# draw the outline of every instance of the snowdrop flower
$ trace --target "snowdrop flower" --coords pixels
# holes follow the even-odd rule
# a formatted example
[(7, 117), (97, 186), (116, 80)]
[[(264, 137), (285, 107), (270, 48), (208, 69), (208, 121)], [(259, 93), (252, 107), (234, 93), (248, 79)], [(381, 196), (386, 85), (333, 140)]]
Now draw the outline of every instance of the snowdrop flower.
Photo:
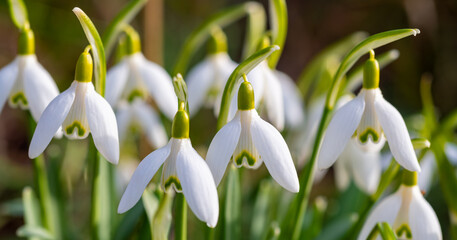
[(29, 158), (35, 158), (43, 152), (53, 137), (61, 126), (64, 133), (69, 139), (85, 139), (91, 131), (96, 148), (110, 163), (117, 164), (119, 159), (119, 149), (117, 125), (115, 115), (108, 102), (94, 90), (94, 87), (91, 81), (92, 77), (93, 65), (92, 58), (88, 52), (90, 48), (87, 48), (79, 57), (76, 68), (75, 79), (69, 88), (58, 96), (47, 106), (39, 120), (30, 145), (29, 154)]
[(238, 167), (244, 166), (248, 168), (256, 169), (264, 162), (272, 177), (283, 187), (289, 191), (294, 192), (299, 192), (299, 182), (292, 158), (287, 145), (278, 130), (270, 124), (261, 119), (255, 110), (254, 97), (254, 92), (252, 86), (244, 76), (245, 80), (241, 85), (238, 92), (238, 110), (234, 118), (228, 123), (216, 134), (209, 147), (207, 155), (207, 162), (212, 172), (217, 186), (220, 182), (229, 163), (232, 158), (234, 165)]
[(107, 74), (106, 89), (106, 99), (114, 108), (122, 100), (132, 101), (138, 97), (145, 99), (150, 95), (161, 111), (171, 120), (177, 110), (178, 103), (174, 95), (171, 77), (168, 74), (163, 68), (158, 65), (147, 60), (141, 52), (141, 44), (138, 34), (131, 28), (126, 28), (127, 38), (127, 55), (116, 65), (109, 70)]
[(321, 169), (330, 167), (342, 152), (352, 136), (356, 137), (358, 145), (369, 151), (375, 151), (381, 149), (387, 139), (391, 152), (400, 165), (411, 171), (420, 171), (420, 167), (418, 162), (404, 121), (398, 110), (384, 99), (379, 88), (379, 66), (374, 57), (374, 52), (371, 51), (369, 60), (365, 63), (363, 87), (358, 96), (337, 110), (329, 124), (323, 140), (319, 155), (318, 167)]
[(161, 185), (164, 190), (174, 189), (177, 192), (183, 193), (191, 209), (199, 219), (207, 223), (208, 227), (215, 227), (217, 223), (219, 208), (216, 186), (210, 171), (206, 163), (200, 156), (192, 146), (189, 137), (189, 119), (188, 115), (184, 109), (184, 104), (180, 104), (179, 112), (177, 112), (172, 125), (172, 137), (167, 145), (154, 151), (143, 159), (134, 173), (123, 195), (118, 208), (118, 213), (124, 213), (135, 205), (141, 197), (146, 187), (161, 165), (163, 165), (161, 181)]
[(35, 53), (34, 35), (31, 29), (25, 29), (21, 31), (19, 39), (19, 53), (15, 60), (0, 70), (0, 113), (7, 99), (11, 107), (18, 107), (22, 109), (29, 109), (36, 122), (46, 107), (59, 93), (57, 86), (50, 75), (37, 60)]
[(335, 177), (336, 185), (341, 191), (346, 189), (349, 185), (351, 178), (353, 179), (357, 187), (368, 194), (373, 194), (377, 189), (379, 182), (382, 169), (380, 156), (380, 151), (366, 151), (358, 146), (356, 138), (352, 138), (348, 143), (345, 149), (339, 158), (335, 165)]
[[(224, 88), (229, 77), (238, 64), (231, 59), (227, 52), (227, 40), (223, 31), (219, 28), (214, 28), (211, 33), (208, 46), (208, 56), (200, 63), (191, 69), (186, 79), (189, 95), (188, 94), (189, 99), (188, 100), (191, 118), (204, 106), (211, 108), (214, 108), (215, 115), (218, 116)], [(263, 90), (263, 81), (254, 81), (252, 83), (255, 90), (259, 92)], [(233, 118), (236, 111), (236, 99), (229, 114), (229, 119)], [(248, 76), (254, 75), (260, 73), (253, 73)], [(259, 97), (256, 102), (260, 101)], [(255, 79), (261, 79), (259, 78), (255, 77)]]
[(378, 204), (369, 215), (358, 237), (359, 240), (366, 239), (376, 224), (380, 222), (386, 222), (390, 224), (394, 232), (399, 239), (432, 240), (442, 240), (442, 235), (440, 225), (437, 217), (434, 211), (427, 201), (423, 197), (417, 184), (417, 172), (413, 172), (405, 171), (402, 184), (398, 190), (393, 194), (387, 197)]
[(121, 142), (126, 139), (127, 132), (130, 126), (139, 126), (145, 133), (148, 140), (151, 145), (156, 148), (161, 147), (167, 144), (167, 136), (166, 132), (158, 115), (154, 109), (148, 104), (140, 99), (136, 98), (130, 103), (126, 101), (123, 101), (118, 104), (116, 115), (118, 124), (119, 136)]
[(284, 108), (285, 125), (293, 129), (298, 128), (304, 122), (305, 116), (304, 109), (304, 105), (302, 100), (303, 98), (294, 81), (286, 74), (280, 71), (274, 70), (274, 73), (278, 79), (281, 86)]

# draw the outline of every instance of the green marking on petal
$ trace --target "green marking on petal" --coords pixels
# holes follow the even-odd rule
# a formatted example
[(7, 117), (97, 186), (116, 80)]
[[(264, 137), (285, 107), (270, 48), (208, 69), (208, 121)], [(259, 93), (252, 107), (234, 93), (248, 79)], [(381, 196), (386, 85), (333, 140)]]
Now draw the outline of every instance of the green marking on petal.
[(249, 166), (254, 166), (257, 161), (250, 153), (245, 150), (243, 150), (235, 159), (235, 163), (240, 166), (242, 165), (244, 157), (245, 159), (246, 157), (247, 162)]
[(66, 133), (69, 135), (71, 135), (75, 130), (76, 128), (78, 136), (80, 137), (84, 136), (84, 135), (86, 131), (82, 125), (82, 124), (77, 121), (74, 121), (71, 125), (65, 128)]
[(179, 191), (183, 190), (182, 189), (180, 182), (178, 178), (174, 176), (171, 176), (166, 180), (164, 185), (165, 189), (168, 189), (173, 183), (178, 191)]
[(143, 99), (147, 98), (146, 97), (146, 96), (145, 92), (139, 89), (133, 89), (135, 90), (131, 91), (127, 98), (128, 102), (130, 102), (130, 103), (134, 101), (137, 97)]
[(410, 227), (409, 228), (408, 224), (402, 224), (396, 231), (396, 233), (397, 237), (401, 237), (404, 233), (406, 237), (408, 239), (412, 239), (412, 233)]
[(371, 128), (367, 128), (361, 135), (360, 133), (359, 139), (361, 143), (365, 143), (367, 142), (370, 134), (373, 142), (378, 142), (379, 138), (379, 134), (373, 129)]
[(11, 102), (15, 105), (19, 105), (19, 104), (21, 101), (23, 106), (28, 106), (28, 102), (26, 97), (25, 96), (23, 92), (19, 92), (17, 93), (10, 98)]

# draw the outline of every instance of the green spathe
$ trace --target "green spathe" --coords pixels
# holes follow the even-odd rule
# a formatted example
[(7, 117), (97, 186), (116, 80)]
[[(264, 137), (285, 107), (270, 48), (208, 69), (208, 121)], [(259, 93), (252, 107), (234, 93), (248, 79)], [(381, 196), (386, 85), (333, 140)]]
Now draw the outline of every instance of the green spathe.
[(186, 111), (180, 109), (176, 114), (173, 121), (172, 126), (172, 137), (178, 139), (189, 138), (189, 117)]
[(380, 70), (378, 61), (375, 58), (375, 54), (373, 50), (370, 50), (370, 57), (365, 63), (364, 67), (364, 71), (363, 88), (368, 89), (375, 89), (379, 87), (379, 74)]
[(80, 56), (77, 62), (75, 74), (75, 80), (79, 81), (80, 82), (91, 82), (92, 78), (93, 68), (93, 61), (91, 56), (88, 52), (89, 50), (87, 47), (86, 49)]
[(250, 82), (246, 81), (244, 81), (240, 86), (238, 94), (238, 109), (241, 110), (250, 110), (255, 108), (254, 95), (254, 91), (252, 86)]
[(404, 168), (402, 179), (402, 184), (406, 186), (413, 186), (417, 185), (418, 178), (417, 176), (417, 172), (412, 172), (405, 169)]
[(126, 45), (127, 55), (132, 55), (136, 53), (141, 52), (141, 42), (139, 34), (131, 27), (129, 26), (127, 27), (126, 27), (124, 31), (125, 31), (127, 37), (126, 38)]
[(227, 52), (228, 47), (227, 46), (227, 38), (225, 34), (220, 27), (214, 27), (211, 32), (210, 39), (209, 37), (208, 44), (208, 53), (211, 54), (216, 54), (222, 52)]
[(35, 54), (35, 40), (33, 31), (30, 29), (23, 29), (20, 33), (19, 39), (18, 54), (21, 55), (28, 55)]

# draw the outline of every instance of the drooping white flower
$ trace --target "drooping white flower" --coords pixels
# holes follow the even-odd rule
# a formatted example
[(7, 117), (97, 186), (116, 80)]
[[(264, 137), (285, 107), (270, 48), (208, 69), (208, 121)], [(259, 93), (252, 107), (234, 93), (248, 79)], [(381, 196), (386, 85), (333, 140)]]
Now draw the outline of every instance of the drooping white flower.
[(137, 51), (124, 57), (120, 62), (109, 70), (107, 74), (106, 87), (106, 99), (114, 108), (122, 100), (132, 101), (132, 100), (137, 97), (146, 98), (149, 94), (160, 110), (162, 112), (170, 119), (172, 119), (177, 109), (178, 104), (174, 94), (171, 77), (168, 74), (162, 67), (146, 59), (141, 52)]
[(141, 161), (126, 189), (119, 204), (118, 212), (122, 213), (133, 207), (141, 197), (146, 187), (159, 168), (163, 165), (161, 181), (161, 185), (164, 190), (173, 189), (178, 192), (183, 192), (187, 202), (192, 210), (199, 219), (206, 222), (209, 227), (215, 227), (217, 223), (219, 209), (217, 191), (213, 178), (207, 164), (195, 150), (192, 146), (189, 137), (189, 118), (186, 112), (181, 108), (176, 115), (173, 122), (172, 137), (167, 145), (154, 151)]
[(293, 129), (298, 128), (304, 121), (305, 117), (304, 106), (301, 94), (298, 89), (295, 83), (288, 75), (283, 72), (277, 70), (273, 70), (278, 79), (280, 83), (282, 92), (284, 107), (285, 125)]
[(261, 119), (255, 110), (254, 97), (254, 92), (250, 83), (246, 79), (241, 85), (238, 94), (238, 110), (234, 118), (228, 123), (216, 134), (209, 147), (206, 160), (213, 174), (216, 184), (219, 184), (231, 159), (237, 168), (243, 166), (250, 168), (258, 168), (264, 162), (272, 177), (282, 186), (289, 191), (294, 192), (299, 192), (299, 184), (297, 175), (293, 161), (287, 145), (278, 130), (270, 124)]
[(399, 239), (432, 240), (442, 240), (442, 235), (440, 225), (437, 216), (428, 202), (424, 199), (418, 186), (415, 184), (402, 184), (398, 190), (393, 194), (387, 197), (378, 204), (372, 211), (368, 217), (358, 237), (359, 240), (365, 240), (375, 225), (381, 222), (386, 222), (390, 224), (394, 232)]
[(382, 167), (381, 169), (380, 151), (367, 151), (359, 147), (354, 137), (348, 143), (345, 149), (339, 158), (335, 165), (335, 178), (336, 186), (341, 190), (345, 190), (349, 185), (351, 179), (353, 179), (357, 187), (368, 194), (373, 194), (377, 189), (379, 183)]
[(153, 147), (157, 148), (166, 145), (168, 137), (160, 119), (160, 118), (154, 109), (150, 105), (143, 101), (139, 99), (135, 99), (130, 103), (126, 101), (120, 102), (117, 107), (116, 115), (117, 119), (119, 133), (119, 137), (121, 142), (126, 139), (127, 132), (130, 126), (134, 125), (140, 127), (146, 135), (148, 140)]
[(341, 153), (352, 136), (356, 136), (357, 142), (360, 146), (370, 151), (378, 150), (382, 148), (386, 140), (389, 144), (390, 149), (397, 162), (405, 168), (411, 171), (420, 171), (420, 167), (418, 162), (404, 121), (397, 109), (384, 99), (378, 86), (379, 80), (379, 66), (374, 57), (374, 52), (365, 65), (366, 69), (369, 68), (372, 73), (364, 78), (364, 85), (358, 96), (336, 111), (328, 126), (320, 149), (319, 156), (318, 165), (320, 169), (330, 167)]
[(59, 93), (58, 89), (51, 76), (37, 60), (34, 50), (34, 40), (33, 33), (30, 29), (26, 29), (21, 32), (20, 39), (19, 54), (12, 62), (0, 70), (0, 113), (7, 99), (11, 107), (18, 107), (22, 109), (30, 109), (33, 118), (37, 121), (46, 107)]
[(108, 102), (94, 90), (94, 86), (91, 82), (92, 76), (92, 59), (89, 53), (85, 51), (81, 55), (78, 61), (75, 78), (69, 89), (65, 91), (52, 100), (50, 104), (47, 106), (39, 120), (29, 148), (29, 158), (37, 158), (45, 149), (51, 140), (53, 135), (61, 129), (66, 136), (71, 139), (84, 139), (91, 132), (96, 147), (101, 154), (109, 161), (114, 164), (118, 164), (119, 155), (118, 130), (115, 115)]

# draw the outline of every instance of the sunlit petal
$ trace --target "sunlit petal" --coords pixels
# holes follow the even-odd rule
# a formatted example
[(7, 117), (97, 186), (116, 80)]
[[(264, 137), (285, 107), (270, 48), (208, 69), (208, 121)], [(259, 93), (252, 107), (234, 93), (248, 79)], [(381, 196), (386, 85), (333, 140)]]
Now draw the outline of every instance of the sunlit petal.
[(119, 145), (117, 124), (115, 115), (111, 107), (107, 101), (94, 90), (92, 85), (92, 88), (88, 89), (85, 99), (86, 109), (86, 113), (90, 129), (95, 145), (100, 153), (110, 162), (114, 164), (117, 164), (119, 160)]
[(412, 235), (415, 240), (442, 240), (442, 235), (440, 225), (437, 217), (434, 211), (430, 205), (423, 197), (417, 186), (416, 186), (413, 192), (413, 197), (411, 200), (409, 221), (409, 225), (411, 229)]
[(219, 210), (217, 190), (210, 171), (206, 163), (192, 147), (189, 139), (186, 139), (177, 157), (177, 173), (182, 185), (182, 190), (190, 208), (199, 219), (207, 223), (208, 227), (215, 227), (217, 223)]
[(240, 114), (237, 114), (235, 118), (228, 123), (221, 129), (217, 133), (210, 144), (206, 158), (207, 163), (210, 169), (217, 187), (220, 182), (224, 174), (228, 164), (231, 158), (238, 143), (241, 131)]
[(282, 92), (282, 87), (278, 79), (272, 70), (266, 65), (263, 69), (264, 77), (265, 80), (264, 99), (268, 119), (278, 130), (282, 131), (284, 127), (285, 118), (284, 109), (284, 102)]
[(167, 142), (168, 138), (165, 130), (159, 117), (153, 108), (146, 103), (140, 100), (136, 100), (132, 105), (134, 115), (136, 116), (136, 121), (138, 121), (146, 135), (148, 139), (152, 146), (156, 148), (164, 146)]
[(105, 97), (108, 102), (114, 107), (118, 102), (126, 85), (128, 79), (128, 75), (129, 71), (128, 66), (127, 59), (124, 58), (123, 60), (114, 66), (107, 72), (106, 83)]
[(188, 89), (188, 98), (189, 108), (191, 116), (194, 116), (200, 109), (204, 103), (208, 93), (212, 87), (214, 79), (215, 74), (215, 70), (213, 66), (211, 58), (207, 58), (202, 62), (197, 65), (191, 70), (186, 78), (186, 81)]
[(118, 104), (116, 115), (119, 137), (120, 142), (124, 141), (126, 138), (127, 133), (132, 120), (132, 114), (129, 103), (123, 101)]
[(0, 114), (2, 110), (5, 103), (9, 96), (11, 90), (16, 80), (18, 73), (18, 60), (17, 58), (1, 69), (0, 70)]
[(146, 187), (152, 178), (167, 158), (170, 153), (171, 145), (170, 141), (166, 146), (162, 147), (151, 153), (142, 160), (135, 171), (122, 197), (118, 207), (118, 213), (123, 213), (127, 211), (135, 205), (141, 197)]
[(282, 186), (290, 192), (299, 192), (299, 183), (297, 174), (290, 152), (286, 143), (277, 129), (270, 124), (261, 119), (253, 109), (253, 117), (251, 125), (251, 130), (253, 142), (272, 177)]
[(31, 141), (28, 154), (31, 159), (35, 158), (39, 156), (45, 149), (51, 140), (54, 135), (58, 130), (61, 126), (71, 108), (73, 102), (75, 98), (76, 81), (72, 83), (71, 87), (56, 97), (51, 102), (46, 108), (43, 113), (38, 123)]
[(288, 126), (292, 128), (296, 128), (300, 126), (300, 125), (304, 120), (305, 116), (304, 111), (304, 105), (302, 101), (302, 96), (294, 82), (288, 75), (284, 73), (279, 71), (274, 71), (275, 74), (279, 80), (281, 87), (284, 105), (285, 122)]

